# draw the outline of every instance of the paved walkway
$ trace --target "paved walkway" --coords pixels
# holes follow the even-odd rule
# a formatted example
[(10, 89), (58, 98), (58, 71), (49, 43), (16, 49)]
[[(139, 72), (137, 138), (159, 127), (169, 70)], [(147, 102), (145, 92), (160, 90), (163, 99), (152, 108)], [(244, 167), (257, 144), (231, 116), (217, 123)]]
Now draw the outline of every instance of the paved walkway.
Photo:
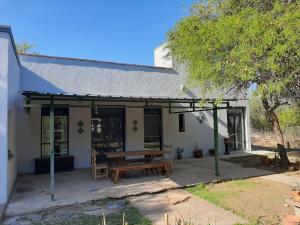
[(281, 174), (271, 174), (273, 175), (262, 176), (261, 178), (268, 180), (277, 182), (289, 185), (294, 186), (298, 184), (300, 185), (300, 178), (292, 176), (285, 175)]
[(134, 197), (129, 198), (130, 203), (135, 207), (139, 209), (140, 212), (152, 221), (154, 225), (165, 225), (164, 221), (164, 217), (166, 213), (169, 215), (170, 224), (175, 224), (175, 218), (179, 219), (183, 219), (193, 222), (197, 224), (208, 224), (225, 225), (240, 224), (247, 223), (247, 221), (237, 216), (230, 212), (223, 209), (204, 200), (194, 196), (182, 190), (177, 190), (175, 191), (170, 191), (165, 193), (145, 195)]
[(199, 159), (191, 159), (176, 161), (173, 171), (169, 179), (162, 176), (141, 176), (140, 173), (131, 175), (121, 179), (119, 184), (114, 184), (109, 180), (101, 180), (95, 181), (92, 177), (90, 169), (78, 170), (71, 172), (56, 174), (55, 179), (56, 183), (55, 194), (55, 202), (50, 201), (49, 189), (50, 185), (50, 178), (48, 174), (42, 175), (25, 175), (18, 178), (15, 190), (6, 210), (6, 215), (8, 217), (22, 214), (31, 213), (35, 211), (48, 209), (53, 207), (70, 205), (79, 203), (83, 203), (92, 200), (96, 200), (108, 198), (119, 198), (158, 192), (171, 189), (179, 188), (195, 184), (201, 182), (211, 182), (216, 180), (235, 179), (267, 175), (272, 173), (267, 171), (254, 168), (244, 167), (233, 163), (222, 161), (219, 162), (221, 176), (216, 177), (214, 173), (214, 157), (207, 157)]

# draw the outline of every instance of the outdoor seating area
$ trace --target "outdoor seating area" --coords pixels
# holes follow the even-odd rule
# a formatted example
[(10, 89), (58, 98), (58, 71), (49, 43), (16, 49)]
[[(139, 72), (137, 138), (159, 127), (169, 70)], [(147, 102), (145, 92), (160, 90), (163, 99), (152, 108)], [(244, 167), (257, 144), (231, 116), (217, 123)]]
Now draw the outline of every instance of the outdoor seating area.
[[(95, 180), (99, 178), (106, 178), (110, 177), (113, 183), (118, 183), (120, 178), (124, 173), (132, 171), (139, 171), (146, 174), (153, 173), (164, 175), (168, 177), (172, 169), (173, 162), (172, 145), (164, 146), (162, 150), (153, 150), (127, 151), (105, 152), (98, 152), (94, 149), (92, 149), (92, 173)], [(98, 163), (97, 156), (103, 157), (103, 156), (107, 159), (107, 163), (103, 162)]]
[(115, 199), (138, 195), (142, 193), (153, 193), (160, 192), (164, 190), (175, 189), (181, 187), (186, 187), (201, 182), (213, 182), (217, 180), (226, 180), (265, 175), (272, 174), (272, 172), (249, 167), (244, 167), (240, 165), (220, 160), (220, 168), (221, 174), (219, 177), (215, 176), (214, 165), (214, 157), (206, 157), (198, 159), (190, 159), (176, 160), (173, 164), (172, 172), (168, 178), (153, 175), (149, 176), (142, 175), (136, 176), (128, 176), (124, 173), (124, 179), (121, 179), (117, 185), (106, 179), (94, 180), (90, 168), (82, 169), (76, 169), (70, 172), (55, 173), (55, 201), (51, 201), (49, 197), (50, 191), (50, 174), (32, 175), (21, 175), (19, 176), (11, 199), (6, 211), (6, 216), (11, 216), (49, 208), (58, 206), (71, 205), (75, 203), (79, 203), (93, 200), (111, 198)]

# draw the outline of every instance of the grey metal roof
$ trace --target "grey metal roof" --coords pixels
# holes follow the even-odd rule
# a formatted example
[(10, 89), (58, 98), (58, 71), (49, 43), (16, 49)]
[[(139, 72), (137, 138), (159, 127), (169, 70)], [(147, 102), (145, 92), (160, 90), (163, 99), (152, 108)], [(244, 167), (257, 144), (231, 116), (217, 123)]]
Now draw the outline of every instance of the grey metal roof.
[(130, 64), (109, 62), (61, 57), (57, 57), (28, 54), (20, 54), (20, 58), (22, 66), (21, 71), (21, 87), (23, 91), (71, 94), (84, 95), (88, 94), (92, 95), (113, 96), (136, 96), (145, 97), (149, 96), (156, 97), (164, 96), (172, 98), (180, 96), (180, 86), (184, 77), (173, 69), (169, 68)]
[(172, 68), (163, 67), (148, 65), (138, 64), (134, 64), (118, 62), (106, 61), (90, 59), (86, 59), (70, 57), (54, 56), (40, 54), (24, 53), (20, 53), (19, 55), (23, 56), (34, 57), (38, 57), (50, 59), (56, 59), (67, 60), (76, 61), (87, 62), (103, 64), (112, 64), (118, 66), (140, 67), (144, 67), (159, 71), (165, 71), (170, 70), (168, 71), (177, 72)]

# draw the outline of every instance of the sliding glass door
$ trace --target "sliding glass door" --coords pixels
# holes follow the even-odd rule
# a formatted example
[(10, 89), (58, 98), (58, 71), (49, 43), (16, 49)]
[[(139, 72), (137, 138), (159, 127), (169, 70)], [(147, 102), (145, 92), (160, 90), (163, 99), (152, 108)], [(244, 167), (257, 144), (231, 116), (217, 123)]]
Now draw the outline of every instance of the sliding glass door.
[(161, 109), (159, 108), (145, 108), (144, 111), (144, 148), (147, 149), (161, 149), (162, 145), (162, 136), (161, 115)]
[(97, 151), (103, 152), (118, 151), (125, 151), (125, 110), (120, 108), (104, 108), (96, 107), (92, 110), (91, 129), (92, 147)]
[(238, 150), (245, 149), (245, 120), (244, 122), (245, 117), (244, 113), (245, 109), (241, 107), (237, 107), (235, 108), (231, 108), (227, 110), (228, 127), (229, 141), (229, 149), (232, 150)]

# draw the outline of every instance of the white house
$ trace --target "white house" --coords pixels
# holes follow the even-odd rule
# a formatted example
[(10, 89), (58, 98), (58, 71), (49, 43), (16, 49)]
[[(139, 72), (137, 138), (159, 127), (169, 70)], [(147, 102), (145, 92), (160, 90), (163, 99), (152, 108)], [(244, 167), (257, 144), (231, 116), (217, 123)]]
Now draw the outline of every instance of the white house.
[[(214, 137), (213, 102), (216, 95), (205, 99), (206, 107), (201, 106), (197, 103), (204, 98), (197, 89), (189, 89), (185, 83), (187, 76), (173, 60), (165, 57), (167, 50), (162, 46), (155, 49), (155, 66), (137, 65), (90, 60), (27, 54), (17, 54), (12, 33), (10, 27), (0, 26), (0, 166), (0, 205), (5, 204), (8, 200), (18, 174), (47, 172), (49, 165), (45, 167), (43, 160), (49, 161), (50, 152), (49, 131), (50, 105), (54, 108), (54, 150), (57, 162), (63, 164), (58, 166), (82, 168), (91, 166), (91, 148), (95, 147), (99, 151), (125, 151), (160, 148), (166, 144), (171, 144), (173, 149), (184, 148), (183, 157), (193, 157), (193, 151), (196, 146), (201, 149), (207, 154), (208, 150), (214, 148)], [(229, 137), (229, 150), (242, 149), (250, 149), (248, 94), (237, 98), (233, 96), (227, 95), (217, 111), (218, 139), (220, 154), (224, 153), (224, 138)]]

